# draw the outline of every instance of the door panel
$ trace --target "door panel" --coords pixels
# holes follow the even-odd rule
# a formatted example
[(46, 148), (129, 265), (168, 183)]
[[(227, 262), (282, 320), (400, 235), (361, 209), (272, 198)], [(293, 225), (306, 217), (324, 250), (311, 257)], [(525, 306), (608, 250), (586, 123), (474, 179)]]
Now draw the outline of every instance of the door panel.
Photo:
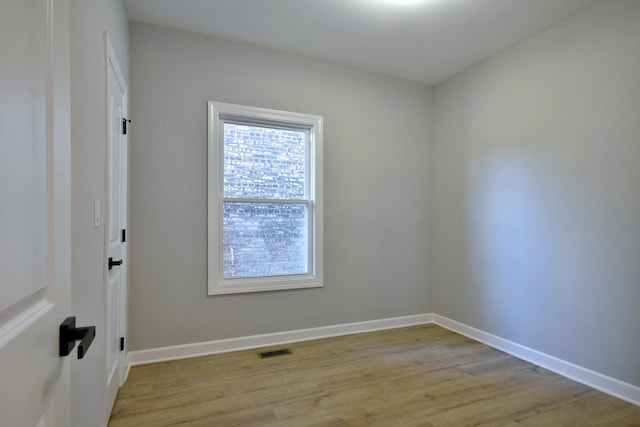
[(110, 384), (113, 382), (119, 386), (119, 377), (116, 377), (118, 367), (119, 343), (118, 333), (119, 329), (118, 303), (120, 299), (120, 273), (116, 272), (111, 276), (109, 285), (107, 301), (108, 303), (108, 316), (109, 318), (108, 331), (107, 366), (108, 371), (107, 376), (107, 383)]
[(108, 203), (108, 212), (107, 243), (108, 257), (114, 261), (113, 267), (109, 269), (106, 285), (106, 334), (107, 340), (106, 393), (107, 415), (111, 411), (118, 389), (122, 383), (125, 369), (124, 353), (120, 348), (120, 337), (124, 337), (126, 317), (126, 271), (127, 267), (126, 244), (123, 240), (122, 230), (126, 229), (127, 205), (126, 195), (127, 137), (123, 132), (123, 122), (126, 112), (126, 102), (127, 90), (126, 85), (107, 36), (105, 35), (107, 74), (107, 101), (108, 123), (107, 147), (108, 157), (107, 161)]
[[(47, 211), (46, 196), (47, 189), (46, 164), (47, 160), (45, 107), (46, 103), (45, 73), (46, 23), (46, 3), (42, 2), (12, 0), (2, 8), (9, 7), (9, 12), (0, 14), (0, 46), (3, 58), (16, 57), (11, 61), (2, 61), (0, 84), (2, 111), (0, 130), (0, 198), (2, 205), (0, 212), (0, 222), (4, 225), (0, 230), (0, 264), (4, 278), (0, 290), (0, 312), (18, 303), (46, 286)], [(30, 232), (26, 236), (22, 233), (28, 228)]]
[(70, 175), (69, 110), (69, 3), (64, 0), (38, 0), (3, 0), (0, 6), (0, 56), (3, 60), (0, 69), (0, 379), (0, 426), (64, 426), (69, 424), (69, 358), (59, 358), (59, 324), (70, 314)]
[(122, 104), (122, 96), (119, 92), (119, 84), (113, 82), (113, 76), (110, 76), (109, 83), (110, 93), (108, 97), (110, 116), (110, 134), (112, 138), (109, 144), (109, 205), (110, 209), (109, 214), (109, 250), (116, 249), (120, 243), (121, 215), (120, 207), (122, 190), (121, 185), (121, 148), (122, 142), (120, 137), (122, 125), (121, 121), (123, 117)]

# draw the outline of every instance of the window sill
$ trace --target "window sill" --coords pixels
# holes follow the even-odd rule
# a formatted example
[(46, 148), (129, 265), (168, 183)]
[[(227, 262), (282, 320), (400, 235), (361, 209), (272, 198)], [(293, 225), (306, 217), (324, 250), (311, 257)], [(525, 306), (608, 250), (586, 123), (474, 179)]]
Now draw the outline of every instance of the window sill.
[(317, 288), (323, 287), (323, 282), (316, 278), (311, 280), (295, 281), (284, 281), (260, 283), (252, 282), (254, 283), (235, 283), (213, 284), (209, 285), (208, 295), (222, 295), (248, 293), (287, 290)]

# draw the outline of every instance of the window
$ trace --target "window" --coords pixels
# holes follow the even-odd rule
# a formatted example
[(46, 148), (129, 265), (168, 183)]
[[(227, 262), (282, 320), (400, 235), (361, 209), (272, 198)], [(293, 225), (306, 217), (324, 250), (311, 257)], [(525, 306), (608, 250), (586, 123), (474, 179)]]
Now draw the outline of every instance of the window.
[(210, 295), (316, 287), (322, 287), (322, 117), (281, 111), (213, 102), (209, 102), (208, 173), (208, 285)]

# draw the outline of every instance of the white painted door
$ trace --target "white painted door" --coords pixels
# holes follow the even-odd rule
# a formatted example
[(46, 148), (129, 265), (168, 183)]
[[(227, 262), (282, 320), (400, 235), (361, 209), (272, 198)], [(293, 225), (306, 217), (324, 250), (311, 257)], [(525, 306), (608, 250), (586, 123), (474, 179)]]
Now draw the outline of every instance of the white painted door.
[(105, 46), (106, 54), (108, 134), (107, 141), (108, 225), (106, 230), (109, 262), (106, 284), (106, 335), (107, 343), (106, 390), (106, 414), (110, 414), (119, 388), (124, 380), (125, 362), (123, 341), (126, 319), (126, 292), (127, 248), (126, 240), (127, 206), (127, 136), (125, 132), (128, 122), (125, 122), (127, 101), (127, 88), (109, 40), (105, 32)]
[(64, 358), (59, 356), (59, 326), (70, 313), (70, 283), (71, 277), (69, 89), (69, 5), (67, 0), (3, 0), (0, 4), (0, 425), (10, 427), (68, 426), (70, 410), (69, 393), (69, 368), (76, 353)]

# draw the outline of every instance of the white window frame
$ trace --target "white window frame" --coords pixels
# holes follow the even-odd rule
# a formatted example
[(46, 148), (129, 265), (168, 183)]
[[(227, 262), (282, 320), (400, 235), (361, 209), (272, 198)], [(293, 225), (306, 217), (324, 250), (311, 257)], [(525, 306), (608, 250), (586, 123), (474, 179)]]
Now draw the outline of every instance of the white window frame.
[[(209, 101), (208, 108), (208, 295), (231, 294), (305, 288), (323, 287), (323, 206), (322, 202), (323, 168), (323, 116), (313, 115)], [(309, 138), (307, 153), (307, 189), (309, 228), (309, 262), (307, 274), (297, 274), (272, 276), (223, 278), (223, 235), (222, 226), (224, 195), (223, 190), (224, 178), (223, 156), (224, 142), (224, 121), (252, 122), (258, 125), (292, 127), (308, 130)]]

